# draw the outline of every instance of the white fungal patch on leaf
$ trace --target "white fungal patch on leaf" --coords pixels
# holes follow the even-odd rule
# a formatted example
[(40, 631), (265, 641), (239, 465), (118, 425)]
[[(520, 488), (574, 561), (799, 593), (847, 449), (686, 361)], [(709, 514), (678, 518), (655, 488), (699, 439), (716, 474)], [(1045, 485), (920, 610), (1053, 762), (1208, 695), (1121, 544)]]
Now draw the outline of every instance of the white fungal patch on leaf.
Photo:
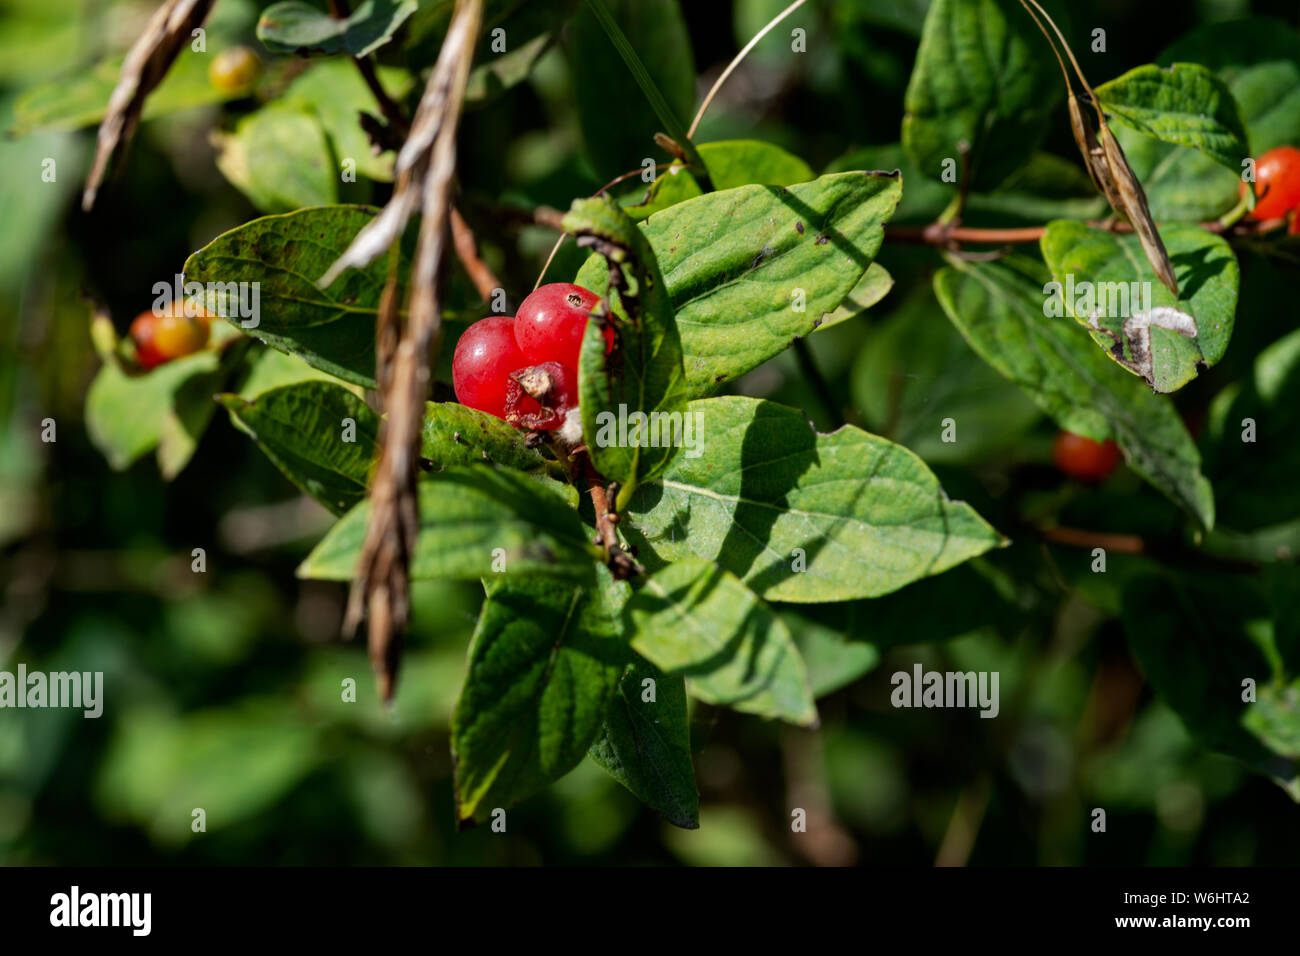
[[(1182, 310), (1169, 306), (1156, 306), (1146, 311), (1140, 312), (1125, 320), (1122, 327), (1124, 340), (1122, 344), (1116, 334), (1101, 326), (1096, 315), (1089, 317), (1089, 323), (1094, 329), (1111, 337), (1116, 342), (1111, 352), (1119, 362), (1143, 377), (1148, 383), (1155, 387), (1155, 377), (1150, 344), (1152, 327), (1163, 328), (1189, 338), (1195, 338), (1199, 335), (1195, 318)], [(1127, 345), (1126, 351), (1121, 345)]]

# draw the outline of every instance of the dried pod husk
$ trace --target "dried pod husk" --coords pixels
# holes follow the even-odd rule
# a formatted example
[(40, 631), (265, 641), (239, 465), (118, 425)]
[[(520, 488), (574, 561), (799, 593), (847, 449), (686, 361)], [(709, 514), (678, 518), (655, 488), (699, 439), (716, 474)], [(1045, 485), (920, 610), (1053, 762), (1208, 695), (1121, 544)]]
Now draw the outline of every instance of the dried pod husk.
[(1157, 276), (1175, 297), (1179, 297), (1178, 284), (1168, 255), (1150, 212), (1143, 188), (1131, 168), (1119, 144), (1103, 120), (1100, 133), (1101, 142), (1107, 164), (1116, 190), (1122, 205), (1120, 209), (1130, 221)]

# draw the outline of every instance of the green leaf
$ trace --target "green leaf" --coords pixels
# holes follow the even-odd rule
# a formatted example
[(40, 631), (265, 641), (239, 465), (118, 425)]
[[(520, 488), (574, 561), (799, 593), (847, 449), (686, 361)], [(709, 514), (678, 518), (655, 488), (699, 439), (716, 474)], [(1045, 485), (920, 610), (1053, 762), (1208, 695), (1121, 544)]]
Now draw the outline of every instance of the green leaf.
[[(374, 335), (378, 303), (387, 278), (388, 258), (380, 257), (368, 267), (348, 270), (325, 291), (315, 283), (375, 213), (367, 207), (340, 205), (314, 208), (257, 219), (225, 233), (189, 257), (184, 268), (186, 280), (204, 283), (259, 282), (260, 313), (257, 326), (243, 328), (244, 319), (229, 315), (226, 320), (274, 348), (300, 356), (312, 366), (353, 384), (374, 388)], [(401, 270), (409, 268), (403, 254)]]
[(941, 270), (935, 277), (935, 291), (945, 311), (976, 352), (998, 371), (1021, 387), (1061, 428), (1101, 441), (1112, 437), (1120, 446), (1130, 467), (1209, 528), (1214, 524), (1214, 499), (1210, 484), (1200, 473), (1200, 455), (1168, 398), (1153, 394), (1142, 380), (1120, 369), (1085, 340), (1082, 331), (1070, 323), (1044, 316), (1043, 270), (1035, 264), (1012, 260), (976, 264), (954, 260), (952, 267)]
[(275, 102), (241, 119), (233, 133), (216, 133), (218, 149), (217, 164), (225, 176), (262, 212), (285, 212), (305, 207), (331, 204), (337, 200), (337, 176), (322, 126), (312, 114)]
[(491, 104), (504, 93), (528, 79), (535, 66), (552, 47), (556, 39), (556, 32), (547, 32), (538, 35), (518, 46), (495, 55), (492, 59), (475, 67), (469, 75), (465, 95), (465, 109), (481, 108)]
[(1205, 66), (1194, 63), (1174, 63), (1164, 68), (1151, 64), (1138, 67), (1096, 88), (1095, 92), (1105, 112), (1118, 122), (1148, 136), (1170, 143), (1199, 150), (1238, 175), (1242, 169), (1242, 160), (1250, 155), (1248, 135), (1237, 104), (1226, 82)]
[[(586, 531), (558, 486), (536, 481), (511, 470), (480, 465), (449, 468), (423, 478), (418, 485), (419, 534), (409, 570), (412, 580), (437, 577), (468, 579), (506, 574), (516, 578), (532, 574), (585, 581), (591, 577), (593, 562)], [(350, 580), (355, 574), (366, 531), (370, 508), (368, 500), (356, 506), (335, 524), (298, 569), (298, 577), (331, 580)]]
[(890, 594), (877, 598), (825, 604), (806, 605), (793, 609), (801, 623), (791, 627), (798, 634), (806, 628), (841, 635), (848, 645), (862, 644), (873, 649), (877, 658), (893, 647), (915, 643), (922, 634), (927, 642), (937, 643), (979, 634), (1011, 641), (1032, 620), (1017, 603), (1020, 579), (992, 566), (988, 558), (977, 558), (939, 575), (918, 580)]
[[(359, 174), (375, 181), (392, 182), (395, 154), (391, 149), (376, 155), (367, 135), (358, 122), (359, 112), (379, 116), (380, 111), (373, 95), (353, 63), (343, 57), (313, 64), (289, 84), (279, 102), (312, 112), (320, 122), (333, 146), (333, 155), (339, 163), (352, 159)], [(414, 86), (411, 74), (405, 70), (381, 66), (376, 68), (377, 78), (390, 96), (400, 102)]]
[(427, 402), (421, 433), (421, 456), (441, 468), (486, 462), (524, 472), (545, 472), (548, 462), (537, 449), (528, 448), (524, 441), (525, 433), (494, 416), (459, 404)]
[(115, 470), (123, 470), (150, 451), (159, 447), (159, 462), (165, 478), (174, 477), (188, 461), (216, 405), (210, 400), (224, 376), (221, 353), (209, 349), (165, 363), (145, 374), (128, 376), (116, 362), (106, 362), (100, 369), (86, 394), (85, 419), (88, 436)]
[[(966, 215), (991, 226), (1040, 223), (1055, 218), (1095, 218), (1103, 213), (1104, 202), (1081, 165), (1041, 151), (1032, 154), (1027, 163), (991, 192), (971, 192), (966, 199)], [(902, 198), (891, 222), (927, 224), (939, 217), (957, 196), (957, 184), (939, 182), (921, 175), (898, 142), (855, 149), (839, 157), (826, 167), (827, 173), (851, 170), (900, 170), (904, 186)]]
[[(1275, 18), (1258, 17), (1208, 24), (1186, 34), (1171, 44), (1156, 60), (1164, 66), (1179, 61), (1192, 61), (1215, 70), (1227, 83), (1246, 125), (1249, 143), (1257, 156), (1274, 147), (1300, 142), (1300, 38), (1293, 24)], [(1234, 171), (1240, 177), (1239, 164)]]
[(286, 0), (269, 6), (262, 14), (256, 29), (257, 37), (271, 52), (303, 55), (345, 53), (354, 57), (366, 56), (390, 41), (393, 35), (419, 6), (417, 0), (363, 0), (347, 18), (337, 18), (301, 0)]
[(766, 599), (799, 602), (835, 601), (886, 594), (918, 578), (938, 573), (1000, 544), (999, 535), (965, 503), (949, 501), (925, 464), (907, 449), (847, 425), (828, 435), (815, 432), (799, 410), (736, 395), (692, 402), (687, 413), (694, 415), (700, 454), (678, 456), (660, 483), (645, 486), (633, 496), (621, 527), (643, 557), (656, 565), (694, 555), (716, 562)]
[(1177, 299), (1154, 276), (1136, 235), (1123, 236), (1078, 222), (1058, 221), (1050, 223), (1039, 245), (1057, 284), (1056, 302), (1085, 327), (1107, 356), (1143, 379), (1158, 392), (1173, 392), (1197, 377), (1200, 366), (1211, 367), (1223, 356), (1233, 329), (1239, 279), (1238, 263), (1226, 240), (1189, 224), (1170, 223), (1159, 230), (1175, 271), (1181, 294)]
[(379, 417), (361, 398), (339, 385), (318, 381), (288, 385), (262, 393), (250, 402), (235, 395), (219, 396), (237, 426), (249, 434), (268, 457), (292, 482), (337, 515), (343, 514), (365, 499), (371, 467), (378, 449)]
[(646, 441), (628, 440), (616, 424), (631, 414), (654, 415), (653, 421), (668, 421), (681, 414), (685, 399), (681, 344), (666, 286), (648, 239), (611, 199), (577, 199), (563, 222), (565, 230), (575, 235), (579, 244), (594, 246), (607, 264), (606, 282), (600, 293), (609, 301), (616, 340), (614, 352), (607, 357), (602, 323), (589, 322), (580, 357), (579, 392), (583, 428), (592, 462), (603, 477), (620, 483), (628, 495), (636, 485), (661, 473), (677, 451), (677, 443), (656, 432), (644, 434)]
[[(678, 204), (651, 217), (641, 225), (652, 246), (675, 308), (689, 396), (700, 397), (766, 361), (815, 328), (853, 293), (881, 246), (884, 224), (898, 203), (902, 185), (895, 176), (879, 173), (853, 172), (829, 175), (791, 187), (747, 186), (704, 195)], [(587, 261), (574, 282), (603, 295), (606, 284), (599, 262)]]
[[(1300, 332), (1295, 330), (1259, 353), (1247, 378), (1226, 388), (1215, 398), (1207, 417), (1205, 442), (1206, 472), (1213, 482), (1220, 505), (1220, 523), (1238, 532), (1253, 532), (1300, 520), (1300, 484), (1295, 479), (1300, 470)], [(1275, 549), (1265, 549), (1268, 561), (1295, 557), (1294, 550), (1278, 555)]]
[(245, 373), (238, 383), (237, 395), (251, 402), (264, 392), (287, 385), (311, 381), (321, 381), (339, 384), (339, 380), (309, 366), (299, 357), (261, 346), (249, 349), (245, 364)]
[[(1248, 142), (1257, 157), (1275, 146), (1300, 143), (1300, 39), (1291, 23), (1264, 17), (1207, 25), (1192, 31), (1171, 45), (1156, 59), (1160, 65), (1189, 60), (1214, 70), (1226, 83), (1235, 100), (1248, 135)], [(1204, 154), (1159, 141), (1118, 127), (1116, 133), (1147, 193), (1155, 219), (1200, 221), (1219, 217), (1237, 205), (1241, 171), (1240, 165), (1230, 172)]]
[[(578, 118), (587, 150), (600, 177), (608, 179), (639, 166), (656, 148), (652, 137), (657, 130), (667, 133), (688, 149), (683, 118), (692, 115), (695, 75), (690, 38), (677, 0), (610, 0), (600, 9), (586, 2), (573, 18), (566, 47), (573, 76), (573, 88)], [(620, 50), (608, 29), (611, 21), (626, 47)], [(629, 54), (641, 68), (636, 73)]]
[(814, 699), (819, 699), (852, 684), (879, 664), (882, 655), (876, 646), (865, 641), (857, 640), (842, 632), (806, 619), (793, 611), (784, 611), (781, 616), (794, 638), (796, 647), (808, 670), (809, 682)]
[[(687, 696), (684, 677), (667, 675), (649, 662), (637, 657), (628, 667), (605, 714), (605, 721), (588, 751), (590, 758), (642, 801), (674, 825), (688, 829), (698, 828), (699, 799), (691, 754)], [(653, 696), (647, 700), (652, 691), (644, 683), (652, 680)]]
[[(945, 316), (928, 286), (917, 286), (899, 308), (867, 330), (851, 375), (853, 401), (871, 429), (909, 448), (930, 464), (955, 464), (982, 461), (1013, 446), (1041, 416), (1040, 410), (1016, 385), (1001, 376), (976, 354)], [(944, 441), (944, 420), (952, 418), (956, 425), (956, 441)]]
[(458, 821), (483, 820), (497, 807), (506, 807), (532, 794), (575, 767), (597, 735), (627, 657), (616, 620), (603, 601), (604, 588), (589, 589), (559, 582), (514, 579), (490, 583), (470, 650), (466, 681), (451, 724)]
[[(1017, 0), (933, 0), (927, 16), (913, 72), (905, 95), (902, 143), (918, 169), (926, 176), (938, 180), (946, 169), (960, 174), (959, 141), (970, 146), (971, 189), (984, 190), (997, 186), (1027, 161), (1046, 131), (1048, 120), (1061, 98), (1062, 82), (1057, 65), (1035, 24)], [(1054, 20), (1064, 23), (1063, 11), (1051, 4)]]
[(817, 726), (817, 714), (805, 665), (785, 624), (735, 576), (701, 558), (684, 557), (650, 576), (634, 594), (625, 609), (634, 651), (668, 673), (685, 677), (689, 694), (705, 702), (807, 726)]
[[(707, 166), (714, 189), (721, 190), (754, 184), (776, 186), (788, 186), (812, 180), (816, 175), (805, 161), (773, 144), (757, 140), (732, 140), (700, 144), (698, 149)], [(640, 201), (625, 207), (628, 214), (638, 221), (672, 205), (703, 194), (699, 184), (689, 169), (679, 163), (658, 174), (653, 185), (646, 192), (633, 191), (632, 195)]]
[[(39, 85), (25, 92), (14, 105), (14, 126), (8, 132), (13, 136), (22, 136), (39, 129), (73, 130), (97, 124), (103, 119), (110, 96), (119, 79), (123, 58), (116, 57), (99, 63), (74, 75)], [(208, 70), (212, 59), (218, 51), (194, 52), (187, 45), (180, 53), (160, 85), (145, 100), (142, 116), (145, 120), (192, 108), (220, 103), (247, 94), (217, 89), (208, 79)]]
[(848, 294), (835, 311), (826, 316), (813, 331), (821, 331), (861, 315), (884, 298), (895, 284), (892, 277), (878, 262), (873, 262), (869, 267), (853, 290)]
[[(1300, 738), (1296, 699), (1286, 700), (1265, 602), (1255, 580), (1245, 577), (1183, 573), (1179, 578), (1147, 577), (1133, 582), (1124, 593), (1123, 623), (1131, 645), (1148, 680), (1204, 745), (1236, 756), (1257, 770), (1272, 775), (1295, 799), (1300, 800)], [(1243, 683), (1248, 678), (1258, 685), (1258, 702), (1245, 702)]]

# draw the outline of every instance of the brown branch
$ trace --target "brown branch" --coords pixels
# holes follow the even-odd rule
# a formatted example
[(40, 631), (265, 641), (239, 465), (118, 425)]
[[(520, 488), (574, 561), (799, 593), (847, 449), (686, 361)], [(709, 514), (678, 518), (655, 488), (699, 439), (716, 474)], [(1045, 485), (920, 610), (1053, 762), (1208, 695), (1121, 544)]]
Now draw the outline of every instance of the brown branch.
[(505, 288), (500, 280), (480, 255), (475, 237), (470, 227), (456, 207), (452, 206), (450, 216), (451, 232), (456, 253), (458, 257), (483, 300), (489, 302), (497, 290)]
[(1086, 548), (1100, 547), (1106, 550), (1120, 553), (1137, 554), (1145, 553), (1147, 549), (1144, 539), (1136, 535), (1095, 532), (1067, 527), (1057, 526), (1038, 529), (1043, 537), (1056, 543)]
[(399, 182), (385, 211), (355, 238), (348, 251), (332, 266), (326, 278), (351, 264), (350, 254), (369, 262), (381, 247), (394, 248), (406, 219), (418, 207), (422, 215), (411, 279), (411, 304), (404, 326), (400, 320), (397, 273), (391, 267), (376, 334), (376, 375), (382, 394), (381, 452), (369, 493), (370, 507), (363, 546), (349, 596), (344, 630), (352, 630), (368, 615), (368, 642), (381, 696), (388, 701), (392, 696), (402, 638), (410, 620), (409, 565), (419, 530), (417, 485), (421, 423), (442, 330), (441, 285), (445, 273), (456, 156), (456, 134), (473, 52), (482, 20), (482, 0), (459, 0), (408, 138), (398, 158)]
[[(953, 226), (938, 221), (924, 226), (886, 226), (886, 238), (895, 242), (924, 244), (947, 247), (954, 243), (968, 242), (982, 244), (1014, 244), (1038, 242), (1047, 230), (1047, 225), (1012, 228), (988, 228)], [(1255, 222), (1240, 221), (1228, 227), (1218, 221), (1199, 223), (1200, 228), (1216, 234), (1231, 236), (1255, 236), (1283, 228), (1286, 224), (1285, 218)], [(1127, 234), (1134, 231), (1130, 223), (1105, 220), (1088, 220), (1085, 224), (1092, 227), (1108, 229), (1113, 232)]]
[(1260, 565), (1254, 562), (1222, 557), (1189, 546), (1183, 541), (1176, 538), (1147, 538), (1132, 534), (1096, 532), (1068, 527), (1029, 526), (1049, 542), (1088, 549), (1101, 548), (1118, 553), (1141, 555), (1171, 566), (1198, 568), (1224, 572), (1255, 572)]
[(82, 209), (89, 212), (93, 207), (112, 158), (127, 148), (140, 121), (147, 97), (164, 79), (179, 54), (189, 42), (193, 30), (205, 22), (215, 0), (167, 0), (150, 19), (139, 37), (127, 53), (98, 130), (96, 153), (82, 196)]
[(644, 573), (644, 569), (620, 544), (617, 532), (619, 517), (613, 503), (616, 499), (618, 486), (615, 482), (605, 487), (603, 479), (596, 470), (585, 447), (580, 447), (569, 456), (576, 461), (588, 486), (592, 501), (597, 531), (596, 543), (604, 549), (608, 566), (616, 579), (626, 579)]

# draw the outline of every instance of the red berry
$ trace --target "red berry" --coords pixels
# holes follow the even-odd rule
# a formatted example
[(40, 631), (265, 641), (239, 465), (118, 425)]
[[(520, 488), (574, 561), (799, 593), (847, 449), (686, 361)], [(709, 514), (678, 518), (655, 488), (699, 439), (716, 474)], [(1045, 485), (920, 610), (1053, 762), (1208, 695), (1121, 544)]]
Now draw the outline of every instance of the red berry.
[(514, 331), (515, 319), (508, 316), (491, 316), (473, 323), (460, 337), (453, 356), (453, 387), (459, 403), (505, 419), (507, 410), (507, 394), (510, 373), (528, 364), (516, 344)]
[(1120, 460), (1120, 451), (1115, 442), (1109, 439), (1100, 443), (1086, 437), (1062, 430), (1053, 442), (1053, 459), (1057, 467), (1067, 475), (1086, 482), (1100, 482), (1115, 470)]
[(530, 429), (552, 430), (563, 426), (567, 412), (578, 405), (576, 373), (558, 362), (547, 362), (519, 369), (510, 374), (507, 387), (506, 420), (517, 426)]
[(176, 358), (199, 351), (207, 345), (210, 333), (210, 315), (202, 307), (190, 306), (191, 315), (186, 315), (186, 306), (177, 308), (174, 302), (158, 314), (151, 310), (140, 313), (133, 321), (129, 329), (129, 335), (134, 343), (137, 364), (148, 370)]
[(141, 367), (147, 370), (154, 368), (166, 361), (166, 356), (155, 346), (154, 333), (158, 318), (152, 311), (146, 311), (139, 314), (132, 322), (129, 329), (129, 335), (134, 342), (136, 361)]
[(1257, 200), (1255, 209), (1249, 214), (1254, 220), (1268, 220), (1282, 217), (1300, 205), (1300, 149), (1293, 146), (1281, 146), (1267, 151), (1257, 160), (1255, 189)]
[[(580, 351), (590, 312), (599, 304), (600, 298), (591, 291), (569, 283), (553, 283), (541, 287), (530, 294), (519, 307), (515, 327), (515, 335), (519, 348), (530, 363), (558, 362), (574, 370), (578, 368)], [(613, 328), (607, 325), (604, 330), (607, 344), (606, 355), (613, 349), (614, 335)]]

